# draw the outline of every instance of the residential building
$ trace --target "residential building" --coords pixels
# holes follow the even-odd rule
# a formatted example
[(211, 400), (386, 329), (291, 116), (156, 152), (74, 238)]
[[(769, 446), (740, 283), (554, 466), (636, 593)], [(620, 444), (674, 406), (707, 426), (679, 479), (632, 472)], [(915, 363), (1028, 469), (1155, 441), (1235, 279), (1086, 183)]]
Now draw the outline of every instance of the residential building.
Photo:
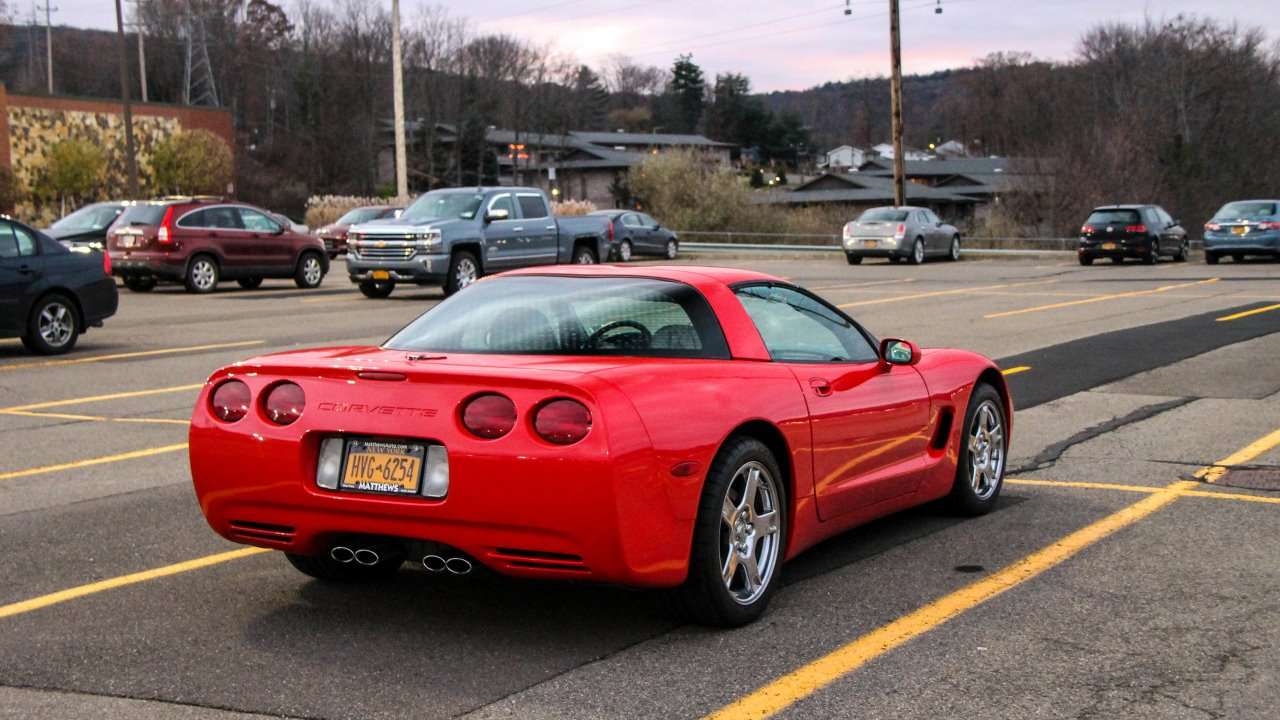
[[(929, 152), (910, 147), (904, 145), (903, 152), (904, 161), (925, 161), (930, 160), (934, 157)], [(895, 153), (893, 144), (889, 143), (880, 143), (871, 148), (877, 157), (884, 159), (891, 160), (895, 159)]]
[[(851, 218), (868, 208), (895, 204), (892, 179), (860, 172), (851, 174), (823, 174), (790, 190), (754, 193), (751, 199), (753, 203), (772, 206), (797, 207), (816, 205), (833, 205), (846, 207)], [(962, 223), (972, 218), (975, 206), (980, 202), (973, 197), (918, 183), (906, 183), (905, 190), (907, 204), (929, 208), (949, 222)]]
[(872, 157), (872, 151), (867, 149), (848, 145), (842, 145), (825, 153), (824, 159), (820, 161), (819, 166), (831, 172), (849, 172), (856, 169)]

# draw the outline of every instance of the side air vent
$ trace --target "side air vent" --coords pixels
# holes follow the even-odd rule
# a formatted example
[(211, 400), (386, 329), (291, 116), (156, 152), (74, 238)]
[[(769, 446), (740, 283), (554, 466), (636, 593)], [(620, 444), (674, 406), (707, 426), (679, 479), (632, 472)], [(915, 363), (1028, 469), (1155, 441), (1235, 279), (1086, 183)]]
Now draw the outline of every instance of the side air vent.
[(954, 412), (951, 408), (946, 408), (941, 411), (930, 447), (935, 450), (941, 450), (945, 448), (951, 431), (953, 420)]
[(582, 557), (577, 555), (544, 551), (510, 548), (497, 548), (489, 553), (489, 557), (495, 561), (513, 568), (549, 570), (559, 572), (586, 573), (590, 572)]
[(286, 545), (292, 543), (295, 535), (295, 528), (288, 526), (237, 520), (233, 520), (230, 524), (232, 535), (238, 539), (253, 543), (269, 543)]

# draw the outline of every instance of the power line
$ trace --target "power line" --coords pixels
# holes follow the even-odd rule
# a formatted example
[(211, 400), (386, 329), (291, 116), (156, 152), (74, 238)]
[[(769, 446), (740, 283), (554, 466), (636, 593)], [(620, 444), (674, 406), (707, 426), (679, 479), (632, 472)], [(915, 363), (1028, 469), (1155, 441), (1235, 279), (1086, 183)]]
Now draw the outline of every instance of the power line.
[[(768, 19), (750, 24), (708, 33), (703, 33), (660, 43), (650, 48), (662, 48), (708, 37), (716, 37), (726, 34), (787, 21), (831, 12), (831, 10), (846, 7), (842, 4), (825, 6), (816, 10)], [(884, 0), (855, 0), (856, 4), (880, 4)]]

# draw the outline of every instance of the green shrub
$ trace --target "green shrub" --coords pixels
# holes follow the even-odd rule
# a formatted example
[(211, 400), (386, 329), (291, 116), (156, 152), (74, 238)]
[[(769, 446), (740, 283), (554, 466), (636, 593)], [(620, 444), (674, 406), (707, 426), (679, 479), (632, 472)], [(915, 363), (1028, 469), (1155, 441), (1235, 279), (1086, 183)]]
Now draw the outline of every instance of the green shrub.
[(218, 195), (225, 194), (233, 176), (233, 160), (231, 150), (221, 138), (206, 130), (179, 131), (158, 144), (152, 154), (151, 163), (154, 173), (156, 189), (159, 194), (205, 194)]

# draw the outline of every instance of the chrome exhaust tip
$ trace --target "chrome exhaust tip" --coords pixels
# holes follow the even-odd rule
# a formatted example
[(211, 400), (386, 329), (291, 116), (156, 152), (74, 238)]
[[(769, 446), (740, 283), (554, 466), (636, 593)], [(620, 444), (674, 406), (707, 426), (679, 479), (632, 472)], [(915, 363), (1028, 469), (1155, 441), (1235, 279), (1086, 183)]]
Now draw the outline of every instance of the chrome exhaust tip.
[(362, 548), (354, 551), (354, 558), (357, 563), (364, 566), (373, 566), (379, 563), (380, 557), (378, 553), (373, 550), (366, 548)]
[(336, 546), (331, 549), (329, 555), (335, 561), (344, 564), (350, 563), (357, 558), (354, 551), (345, 546)]
[(441, 556), (432, 554), (423, 557), (421, 562), (425, 570), (434, 573), (444, 571), (447, 566), (447, 560)]
[(459, 557), (448, 558), (445, 564), (446, 569), (451, 573), (455, 575), (465, 575), (471, 572), (473, 568), (472, 563), (467, 559)]

